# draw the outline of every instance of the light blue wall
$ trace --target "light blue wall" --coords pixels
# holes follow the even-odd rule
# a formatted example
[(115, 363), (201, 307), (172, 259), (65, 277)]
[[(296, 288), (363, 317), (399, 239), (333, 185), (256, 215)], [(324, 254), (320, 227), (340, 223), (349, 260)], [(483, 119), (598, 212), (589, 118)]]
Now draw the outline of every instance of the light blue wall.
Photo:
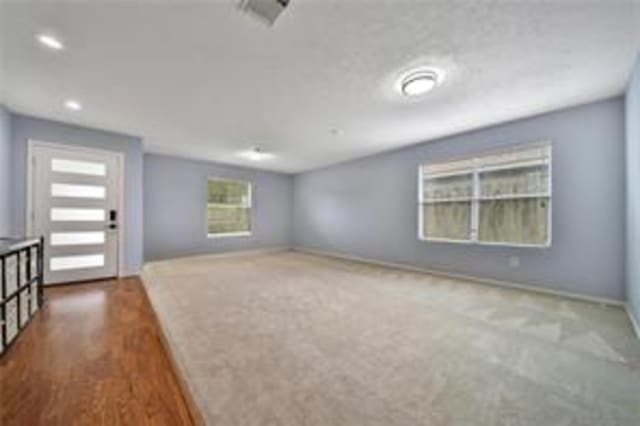
[(626, 133), (627, 149), (626, 153), (627, 187), (627, 255), (626, 259), (627, 287), (627, 298), (634, 312), (636, 320), (640, 325), (640, 57), (639, 55), (626, 96)]
[(135, 274), (139, 272), (143, 262), (143, 159), (141, 138), (93, 129), (22, 115), (12, 114), (13, 168), (15, 183), (13, 218), (14, 229), (19, 233), (24, 233), (25, 229), (27, 178), (27, 143), (29, 139), (71, 145), (110, 150), (124, 153), (125, 159), (124, 173), (125, 193), (124, 225), (125, 251), (124, 258), (125, 274)]
[(9, 236), (13, 234), (12, 230), (11, 215), (12, 180), (11, 156), (10, 121), (10, 117), (9, 113), (4, 106), (0, 104), (0, 236)]
[[(13, 114), (0, 107), (0, 229), (17, 234), (24, 231), (26, 182), (26, 140), (33, 139), (114, 150), (125, 153), (126, 207), (125, 214), (126, 266), (129, 273), (138, 271), (145, 257), (149, 260), (203, 253), (294, 245), (425, 267), (532, 284), (590, 295), (619, 299), (624, 298), (625, 234), (624, 188), (625, 152), (624, 101), (613, 99), (442, 139), (329, 167), (295, 176), (149, 154), (143, 156), (140, 138)], [(551, 139), (554, 147), (553, 247), (547, 250), (470, 246), (422, 242), (417, 239), (417, 167), (422, 162), (461, 156), (512, 144)], [(626, 99), (627, 194), (626, 293), (640, 315), (639, 265), (640, 247), (640, 136), (640, 66), (636, 68)], [(247, 238), (210, 239), (206, 238), (206, 213), (202, 203), (206, 196), (206, 176), (219, 176), (252, 180), (255, 186), (254, 234)], [(520, 268), (509, 268), (508, 258), (515, 254), (521, 258)]]
[[(190, 160), (154, 154), (145, 154), (144, 184), (145, 188), (145, 260), (151, 260), (185, 256), (202, 253), (209, 253), (283, 246), (291, 246), (292, 200), (292, 177), (288, 175), (251, 169)], [(246, 237), (207, 238), (206, 215), (207, 181), (210, 176), (247, 180), (253, 183), (253, 199), (252, 236)]]
[[(594, 296), (622, 300), (624, 296), (624, 220), (624, 99), (616, 98), (458, 135), (297, 175), (294, 184), (294, 242), (297, 246), (490, 278), (518, 282)], [(550, 249), (534, 249), (460, 245), (419, 241), (417, 237), (417, 176), (419, 164), (477, 153), (504, 146), (550, 139), (553, 144), (553, 243)], [(512, 254), (520, 257), (520, 268), (510, 268), (508, 259)]]

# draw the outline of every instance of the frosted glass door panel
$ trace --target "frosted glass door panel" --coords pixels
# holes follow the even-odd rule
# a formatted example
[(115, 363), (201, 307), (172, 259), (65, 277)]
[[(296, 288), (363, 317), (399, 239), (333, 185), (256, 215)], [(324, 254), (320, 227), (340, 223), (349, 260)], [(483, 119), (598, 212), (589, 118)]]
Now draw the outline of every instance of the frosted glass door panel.
[(102, 209), (59, 208), (51, 208), (51, 221), (64, 221), (83, 222), (87, 221), (96, 222), (103, 222), (105, 219), (105, 211)]
[(73, 160), (61, 158), (53, 158), (51, 161), (51, 170), (55, 172), (76, 174), (94, 176), (106, 176), (107, 171), (107, 167), (105, 163), (94, 162)]
[(77, 185), (57, 183), (53, 183), (51, 186), (51, 195), (55, 197), (83, 198), (98, 199), (104, 199), (106, 195), (106, 189), (104, 186), (84, 185)]
[(89, 245), (103, 244), (105, 241), (105, 231), (96, 231), (94, 232), (67, 232), (51, 233), (51, 245), (54, 246)]
[(52, 271), (56, 271), (73, 269), (92, 268), (104, 266), (104, 254), (96, 254), (94, 255), (71, 256), (61, 257), (52, 257), (50, 260), (50, 267)]

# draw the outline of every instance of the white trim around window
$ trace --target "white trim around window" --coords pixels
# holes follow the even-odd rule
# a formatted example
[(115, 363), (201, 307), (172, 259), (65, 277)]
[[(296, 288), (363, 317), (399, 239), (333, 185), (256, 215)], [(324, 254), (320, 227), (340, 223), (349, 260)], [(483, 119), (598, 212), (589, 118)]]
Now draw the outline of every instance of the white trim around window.
[[(497, 151), (477, 155), (467, 158), (422, 164), (418, 169), (418, 239), (423, 241), (449, 243), (468, 245), (499, 246), (534, 248), (547, 248), (551, 246), (552, 234), (552, 154), (550, 142), (542, 142), (534, 144), (521, 145)], [(546, 241), (541, 243), (526, 243), (503, 241), (487, 241), (479, 238), (480, 207), (483, 201), (498, 200), (517, 200), (521, 199), (546, 199)], [(468, 238), (458, 239), (425, 235), (425, 205), (450, 202), (469, 203)], [(546, 167), (547, 172), (546, 185), (533, 191), (525, 191), (514, 193), (498, 193), (487, 196), (482, 194), (481, 174), (491, 172), (513, 170), (537, 166)], [(425, 194), (425, 181), (457, 176), (467, 180), (466, 192), (458, 190), (455, 196), (431, 196), (428, 200)]]
[(237, 179), (215, 176), (207, 176), (207, 198), (208, 200), (208, 185), (212, 180), (226, 182), (239, 183), (247, 185), (247, 200), (241, 204), (222, 204), (210, 203), (207, 201), (207, 208), (212, 204), (213, 204), (220, 208), (233, 208), (240, 207), (249, 209), (249, 229), (245, 231), (238, 231), (214, 233), (209, 232), (208, 217), (208, 210), (207, 213), (207, 238), (213, 239), (224, 238), (231, 238), (250, 237), (253, 233), (253, 184), (250, 180)]

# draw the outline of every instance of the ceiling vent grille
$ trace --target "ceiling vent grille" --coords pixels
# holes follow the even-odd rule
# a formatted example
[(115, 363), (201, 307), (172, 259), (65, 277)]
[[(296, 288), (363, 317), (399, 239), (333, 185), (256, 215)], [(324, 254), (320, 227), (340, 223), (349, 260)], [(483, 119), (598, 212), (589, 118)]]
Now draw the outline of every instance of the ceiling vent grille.
[(240, 0), (239, 7), (242, 10), (258, 18), (263, 22), (271, 27), (279, 16), (289, 4), (290, 0)]

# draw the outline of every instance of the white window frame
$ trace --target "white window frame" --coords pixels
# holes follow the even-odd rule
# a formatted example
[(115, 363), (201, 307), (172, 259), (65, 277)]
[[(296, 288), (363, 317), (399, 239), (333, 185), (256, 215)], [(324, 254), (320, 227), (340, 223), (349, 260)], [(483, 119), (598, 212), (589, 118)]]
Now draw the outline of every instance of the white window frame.
[[(253, 183), (248, 180), (237, 179), (215, 176), (207, 176), (207, 183), (206, 205), (207, 209), (206, 218), (205, 224), (206, 222), (207, 237), (213, 239), (219, 238), (242, 237), (247, 237), (252, 236), (253, 230)], [(208, 214), (208, 209), (209, 205), (208, 200), (208, 183), (212, 180), (240, 183), (248, 185), (248, 204), (247, 206), (250, 210), (250, 217), (249, 230), (247, 231), (216, 233), (209, 233)]]
[[(484, 167), (476, 165), (470, 170), (433, 174), (432, 176), (441, 177), (472, 174), (473, 184), (473, 192), (471, 197), (470, 238), (465, 240), (425, 236), (424, 229), (424, 188), (423, 167), (428, 164), (420, 164), (418, 168), (418, 239), (422, 241), (449, 243), (467, 245), (498, 246), (506, 247), (537, 248), (542, 249), (551, 247), (552, 241), (552, 200), (553, 196), (552, 189), (552, 167), (553, 163), (552, 144), (548, 141), (519, 145), (499, 150), (479, 153), (470, 157), (460, 158), (453, 158), (436, 162), (443, 163), (464, 160), (471, 160), (477, 164), (482, 157), (516, 151), (546, 147), (550, 150), (548, 169), (548, 191), (543, 194), (528, 194), (515, 197), (511, 195), (507, 196), (480, 197), (480, 174), (487, 171), (506, 170), (515, 167), (501, 166), (488, 166)], [(541, 196), (548, 197), (547, 222), (548, 233), (547, 241), (541, 244), (483, 241), (478, 239), (478, 226), (480, 202), (484, 200), (499, 199), (509, 199), (540, 198)], [(467, 197), (460, 200), (467, 201)]]

